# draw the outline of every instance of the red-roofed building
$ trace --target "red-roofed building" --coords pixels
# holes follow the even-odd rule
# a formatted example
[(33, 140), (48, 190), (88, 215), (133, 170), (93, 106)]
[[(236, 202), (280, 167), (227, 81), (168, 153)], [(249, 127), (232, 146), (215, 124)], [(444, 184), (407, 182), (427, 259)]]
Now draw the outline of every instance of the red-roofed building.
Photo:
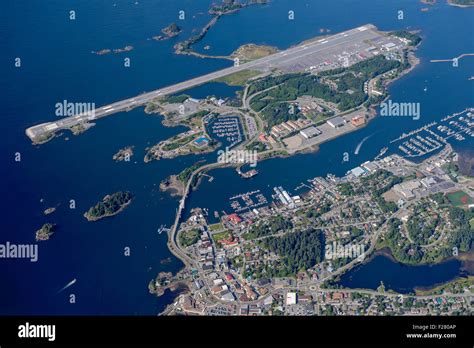
[(356, 115), (358, 116), (353, 117), (351, 121), (352, 124), (357, 127), (364, 125), (366, 122), (365, 117), (360, 115)]
[(229, 221), (236, 225), (242, 222), (242, 219), (235, 213), (231, 214), (226, 218), (229, 220)]
[(239, 239), (238, 237), (234, 237), (231, 233), (228, 238), (224, 238), (220, 240), (220, 243), (225, 247), (231, 247), (237, 245), (238, 245)]

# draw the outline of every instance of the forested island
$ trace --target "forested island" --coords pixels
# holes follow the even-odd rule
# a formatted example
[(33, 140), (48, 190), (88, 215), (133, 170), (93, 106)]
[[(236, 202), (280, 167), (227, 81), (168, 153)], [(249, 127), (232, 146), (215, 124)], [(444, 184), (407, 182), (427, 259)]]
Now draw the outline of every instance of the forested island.
[(36, 241), (44, 241), (49, 240), (49, 238), (53, 235), (56, 230), (57, 225), (55, 224), (49, 223), (45, 223), (40, 229), (36, 231)]
[(103, 218), (113, 216), (121, 212), (127, 206), (131, 203), (133, 197), (130, 192), (123, 192), (119, 191), (110, 195), (106, 195), (101, 202), (99, 202), (94, 206), (89, 209), (83, 216), (89, 221), (96, 221)]

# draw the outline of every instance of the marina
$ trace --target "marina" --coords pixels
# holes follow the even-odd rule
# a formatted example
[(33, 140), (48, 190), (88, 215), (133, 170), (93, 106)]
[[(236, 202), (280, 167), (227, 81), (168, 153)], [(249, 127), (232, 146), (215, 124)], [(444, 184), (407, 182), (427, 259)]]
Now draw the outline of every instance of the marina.
[(229, 199), (231, 206), (235, 213), (239, 213), (244, 211), (253, 209), (268, 204), (266, 197), (262, 194), (260, 190), (254, 190), (256, 191), (251, 191), (234, 196)]
[(240, 143), (243, 139), (243, 135), (241, 127), (240, 120), (238, 116), (222, 116), (209, 121), (209, 130), (215, 138), (222, 140), (226, 142), (225, 146), (231, 148), (236, 145)]
[(474, 137), (474, 132), (472, 128), (474, 127), (474, 119), (473, 108), (468, 108), (461, 112), (446, 116), (438, 122), (435, 121), (410, 132), (407, 134), (403, 133), (400, 137), (391, 141), (390, 143), (404, 142), (397, 147), (404, 157), (418, 157), (426, 155), (442, 148), (448, 143), (448, 140), (452, 138), (457, 141), (463, 141), (468, 137)]

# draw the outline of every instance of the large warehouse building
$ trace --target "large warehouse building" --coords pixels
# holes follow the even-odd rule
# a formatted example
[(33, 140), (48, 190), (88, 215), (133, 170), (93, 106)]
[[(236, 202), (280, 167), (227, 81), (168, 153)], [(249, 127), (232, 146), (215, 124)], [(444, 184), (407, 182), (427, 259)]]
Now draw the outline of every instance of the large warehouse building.
[(339, 116), (337, 116), (327, 121), (328, 124), (334, 128), (337, 128), (342, 126), (346, 123), (345, 119)]
[(309, 127), (300, 131), (300, 133), (304, 138), (309, 139), (322, 133), (321, 132), (318, 128), (317, 128), (313, 126), (310, 127)]

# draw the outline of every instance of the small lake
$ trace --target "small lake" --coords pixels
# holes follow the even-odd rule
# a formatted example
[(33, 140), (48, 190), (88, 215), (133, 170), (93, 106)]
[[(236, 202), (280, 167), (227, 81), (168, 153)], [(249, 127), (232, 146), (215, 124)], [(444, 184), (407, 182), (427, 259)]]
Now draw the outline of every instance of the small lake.
[(440, 284), (448, 282), (459, 276), (464, 274), (462, 262), (456, 259), (452, 259), (436, 264), (415, 266), (402, 264), (397, 262), (387, 255), (379, 254), (372, 258), (366, 263), (356, 267), (342, 275), (338, 284), (344, 287), (351, 288), (355, 288), (376, 289), (382, 280), (386, 290), (393, 290), (400, 293), (405, 293), (414, 292), (414, 288), (430, 288)]

